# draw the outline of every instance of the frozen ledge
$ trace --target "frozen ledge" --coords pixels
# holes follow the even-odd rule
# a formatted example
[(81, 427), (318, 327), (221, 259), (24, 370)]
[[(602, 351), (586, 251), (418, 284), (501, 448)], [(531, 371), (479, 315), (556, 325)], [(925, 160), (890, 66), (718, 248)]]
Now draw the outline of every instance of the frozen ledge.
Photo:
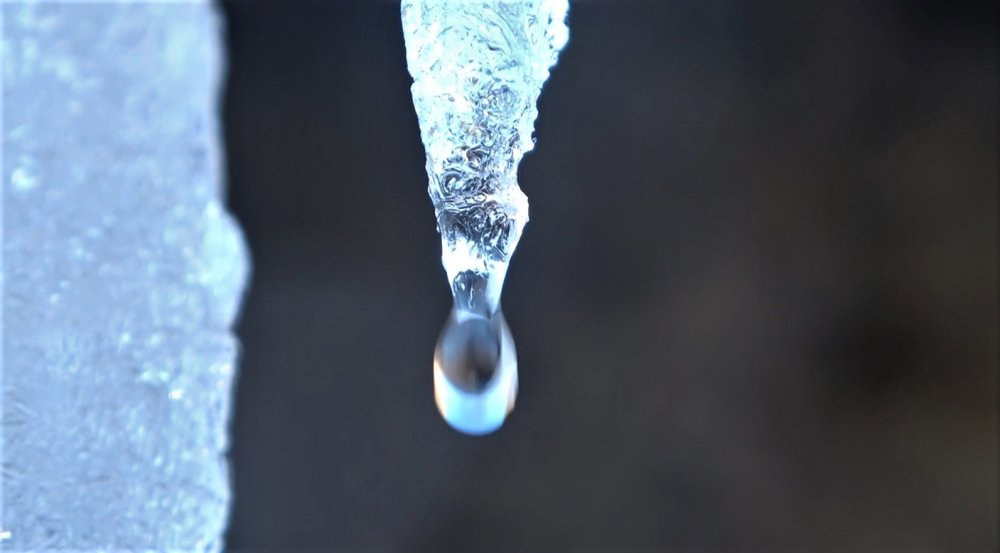
[(219, 19), (210, 3), (143, 2), (27, 3), (2, 2), (2, 266), (3, 351), (0, 363), (2, 434), (2, 495), (0, 499), (0, 550), (220, 550), (230, 497), (226, 457), (230, 397), (238, 346), (231, 330), (248, 274), (248, 257), (239, 231), (223, 206), (222, 152), (219, 141), (218, 98), (222, 66)]

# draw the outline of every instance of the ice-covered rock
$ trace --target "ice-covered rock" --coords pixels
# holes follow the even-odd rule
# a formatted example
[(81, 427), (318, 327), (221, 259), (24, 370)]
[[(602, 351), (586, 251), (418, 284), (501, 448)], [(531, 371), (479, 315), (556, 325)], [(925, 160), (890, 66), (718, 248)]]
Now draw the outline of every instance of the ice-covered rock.
[(238, 345), (231, 331), (247, 275), (248, 260), (239, 230), (224, 209), (218, 107), (222, 69), (219, 17), (208, 2), (13, 2), (2, 2), (3, 37), (2, 289), (2, 494), (0, 518), (4, 550), (105, 549), (200, 551), (220, 549), (230, 497), (226, 459), (229, 404)]

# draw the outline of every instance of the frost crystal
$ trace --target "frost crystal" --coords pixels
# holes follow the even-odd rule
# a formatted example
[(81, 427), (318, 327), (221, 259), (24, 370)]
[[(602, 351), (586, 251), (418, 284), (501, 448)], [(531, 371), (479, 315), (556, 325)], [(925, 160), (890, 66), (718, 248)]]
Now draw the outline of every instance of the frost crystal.
[(217, 98), (221, 68), (218, 21), (210, 4), (204, 3), (3, 2), (3, 155), (0, 171), (3, 205), (3, 300), (2, 417), (2, 484), (0, 548), (10, 551), (95, 550), (199, 551), (220, 549), (230, 493), (226, 464), (228, 408), (237, 344), (230, 331), (246, 276), (247, 260), (240, 234), (221, 204)]
[(491, 314), (497, 307), (506, 269), (528, 217), (527, 199), (517, 185), (517, 168), (523, 154), (533, 148), (533, 127), (537, 114), (536, 104), (540, 91), (568, 36), (565, 18), (568, 7), (567, 0), (403, 0), (402, 15), (409, 70), (413, 78), (412, 94), (426, 151), (429, 192), (435, 208), (443, 247), (442, 258), (459, 308)]

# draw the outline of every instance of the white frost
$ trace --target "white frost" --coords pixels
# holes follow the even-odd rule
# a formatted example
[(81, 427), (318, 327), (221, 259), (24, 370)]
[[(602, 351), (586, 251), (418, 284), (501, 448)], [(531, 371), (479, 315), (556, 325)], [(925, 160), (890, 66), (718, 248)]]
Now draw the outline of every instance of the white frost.
[(108, 2), (3, 3), (3, 162), (0, 168), (3, 205), (3, 311), (2, 404), (2, 482), (0, 548), (8, 550), (220, 550), (230, 497), (226, 459), (230, 394), (238, 345), (231, 331), (249, 267), (240, 232), (222, 205), (222, 176), (217, 107), (222, 64), (217, 16), (209, 3)]

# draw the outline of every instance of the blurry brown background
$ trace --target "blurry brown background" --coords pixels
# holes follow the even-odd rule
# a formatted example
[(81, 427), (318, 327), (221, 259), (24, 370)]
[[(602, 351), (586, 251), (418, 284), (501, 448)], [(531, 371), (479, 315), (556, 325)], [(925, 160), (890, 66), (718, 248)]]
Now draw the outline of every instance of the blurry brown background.
[(519, 349), (521, 388), (517, 408), (499, 433), (478, 439), (458, 434), (441, 421), (432, 403), (431, 354), (450, 304), (410, 94), (397, 4), (240, 2), (224, 5), (229, 31), (230, 75), (224, 104), (231, 205), (247, 231), (256, 272), (239, 329), (244, 346), (231, 449), (235, 499), (228, 539), (229, 550), (434, 551), (997, 551), (998, 192), (997, 11), (960, 2), (665, 0), (657, 2), (581, 2), (570, 9), (571, 39), (541, 98), (537, 146), (520, 167), (521, 184), (531, 200), (531, 217), (505, 283), (504, 308)]

